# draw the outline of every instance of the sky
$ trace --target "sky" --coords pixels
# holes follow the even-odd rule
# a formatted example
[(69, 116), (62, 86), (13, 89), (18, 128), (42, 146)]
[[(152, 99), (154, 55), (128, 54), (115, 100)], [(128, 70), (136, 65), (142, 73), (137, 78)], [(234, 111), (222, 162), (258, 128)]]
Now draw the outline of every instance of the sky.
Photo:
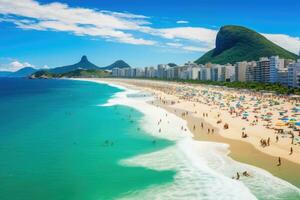
[(171, 62), (179, 64), (195, 60), (215, 46), (215, 38), (220, 27), (227, 25), (241, 25), (257, 31), (272, 41), (292, 52), (298, 54), (300, 49), (300, 2), (296, 0), (288, 0), (280, 3), (274, 0), (254, 0), (248, 1), (232, 0), (110, 0), (0, 0), (0, 71), (15, 71), (23, 67), (50, 68), (73, 64), (79, 61), (82, 55), (87, 55), (89, 60), (100, 67), (108, 65), (121, 58), (133, 67), (154, 66), (158, 64)]

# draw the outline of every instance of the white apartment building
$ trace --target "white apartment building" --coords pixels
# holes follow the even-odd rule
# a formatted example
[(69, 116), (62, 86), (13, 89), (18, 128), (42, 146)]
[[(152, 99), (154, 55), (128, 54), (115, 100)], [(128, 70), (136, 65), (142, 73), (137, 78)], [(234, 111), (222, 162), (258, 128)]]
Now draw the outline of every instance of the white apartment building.
[(214, 81), (221, 81), (222, 79), (222, 67), (223, 67), (225, 66), (221, 65), (216, 64), (212, 66), (211, 69), (211, 80)]
[(204, 68), (200, 68), (199, 75), (199, 79), (205, 81), (211, 80), (211, 68), (206, 67)]
[(246, 76), (247, 72), (247, 69), (249, 65), (248, 62), (244, 61), (245, 62), (237, 62), (235, 65), (235, 80), (241, 82), (246, 82), (247, 80)]
[(199, 75), (200, 67), (191, 67), (189, 68), (188, 69), (188, 79), (196, 80), (199, 79)]

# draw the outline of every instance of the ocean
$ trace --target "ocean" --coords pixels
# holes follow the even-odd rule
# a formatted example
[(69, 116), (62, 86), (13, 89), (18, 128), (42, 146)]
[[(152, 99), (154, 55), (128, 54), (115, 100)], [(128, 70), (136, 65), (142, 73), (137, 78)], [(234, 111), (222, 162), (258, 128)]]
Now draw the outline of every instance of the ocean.
[[(186, 125), (185, 121), (159, 108), (145, 102), (153, 98), (147, 94), (117, 86), (86, 81), (64, 80), (45, 80), (9, 79), (1, 78), (0, 83), (0, 200), (7, 200), (78, 200), (143, 199), (238, 199), (300, 199), (300, 189), (284, 181), (273, 176), (264, 170), (237, 162), (228, 157), (228, 146), (224, 144), (194, 141), (189, 131), (182, 133), (181, 127)], [(232, 175), (241, 170), (247, 170), (254, 176), (250, 178), (243, 178), (239, 181), (231, 179)], [(162, 118), (159, 131), (157, 123)]]

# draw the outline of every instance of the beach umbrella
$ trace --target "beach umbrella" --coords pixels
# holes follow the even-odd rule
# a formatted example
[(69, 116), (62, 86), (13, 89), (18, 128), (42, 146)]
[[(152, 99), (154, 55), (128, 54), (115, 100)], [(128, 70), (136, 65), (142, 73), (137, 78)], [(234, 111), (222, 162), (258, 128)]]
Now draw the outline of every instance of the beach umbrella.
[(285, 126), (286, 124), (282, 122), (278, 122), (274, 125), (279, 126)]
[(296, 122), (295, 125), (300, 126), (300, 122)]
[(294, 118), (292, 118), (288, 121), (293, 122), (295, 122), (298, 121)]

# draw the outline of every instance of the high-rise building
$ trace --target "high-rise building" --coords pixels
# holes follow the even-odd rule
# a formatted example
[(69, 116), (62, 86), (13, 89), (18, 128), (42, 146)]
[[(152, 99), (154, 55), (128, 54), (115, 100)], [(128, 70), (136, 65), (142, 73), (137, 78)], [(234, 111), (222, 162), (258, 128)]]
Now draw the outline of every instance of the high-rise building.
[(288, 69), (288, 86), (291, 87), (300, 88), (300, 60), (299, 60), (295, 63), (293, 63), (289, 64)]
[(284, 59), (280, 59), (279, 56), (272, 56), (271, 58), (270, 56), (269, 62), (270, 60), (269, 66), (270, 64), (270, 69), (269, 73), (270, 73), (269, 77), (269, 81), (270, 83), (274, 83), (279, 82), (279, 78), (278, 73), (279, 71), (283, 71), (284, 67)]
[(255, 71), (257, 68), (257, 62), (255, 61), (251, 61), (253, 62), (248, 62), (248, 67), (246, 69), (246, 82), (254, 82), (255, 80)]
[(200, 68), (199, 75), (199, 79), (205, 81), (211, 80), (211, 69), (207, 67), (203, 68)]
[(249, 63), (245, 61), (243, 62), (237, 62), (235, 65), (235, 79), (236, 81), (245, 82), (246, 80), (246, 76), (248, 64)]

